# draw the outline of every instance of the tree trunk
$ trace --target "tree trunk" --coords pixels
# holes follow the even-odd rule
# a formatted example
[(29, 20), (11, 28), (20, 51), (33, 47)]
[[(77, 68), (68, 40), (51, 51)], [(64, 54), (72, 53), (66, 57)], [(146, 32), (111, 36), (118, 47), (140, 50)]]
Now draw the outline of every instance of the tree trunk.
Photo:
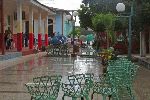
[(100, 44), (99, 39), (99, 33), (96, 33), (96, 42), (97, 40), (96, 46), (96, 50), (99, 51), (99, 47), (100, 46), (99, 42)]

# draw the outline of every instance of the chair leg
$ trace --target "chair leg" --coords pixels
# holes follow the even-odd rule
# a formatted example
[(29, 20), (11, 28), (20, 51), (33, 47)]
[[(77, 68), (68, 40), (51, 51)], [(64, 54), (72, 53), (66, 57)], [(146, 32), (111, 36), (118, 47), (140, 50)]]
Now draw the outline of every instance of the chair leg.
[(91, 96), (91, 100), (93, 100), (94, 92), (93, 92)]
[(109, 97), (109, 100), (111, 99), (111, 95), (107, 96)]
[(132, 90), (130, 87), (127, 87), (127, 89), (129, 92), (129, 94), (131, 98), (131, 100), (135, 100)]
[[(89, 95), (85, 96), (86, 100), (89, 100), (89, 96), (87, 96)], [(82, 99), (81, 98), (81, 100), (82, 100)], [(83, 98), (83, 100), (84, 100), (84, 99)]]
[(65, 97), (63, 94), (62, 100), (64, 100), (64, 96)]
[(72, 97), (72, 100), (77, 100), (77, 98), (76, 97)]
[(103, 100), (106, 100), (106, 95), (103, 95)]
[(33, 97), (31, 95), (31, 100), (33, 100)]
[(115, 94), (115, 97), (113, 97), (114, 99), (112, 100), (120, 100), (118, 94), (119, 93)]
[(84, 100), (84, 97), (81, 97), (81, 100)]

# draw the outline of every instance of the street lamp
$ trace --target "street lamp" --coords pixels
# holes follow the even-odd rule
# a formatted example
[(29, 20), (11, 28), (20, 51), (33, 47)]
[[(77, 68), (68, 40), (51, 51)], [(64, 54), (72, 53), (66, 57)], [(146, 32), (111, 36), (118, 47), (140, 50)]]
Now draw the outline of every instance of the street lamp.
[(116, 10), (119, 12), (124, 12), (125, 11), (125, 7), (124, 3), (118, 3), (116, 7)]
[[(72, 56), (75, 56), (75, 47), (74, 43), (75, 33), (74, 35), (75, 31), (75, 27), (76, 17), (78, 14), (78, 12), (76, 11), (72, 11), (72, 14), (70, 15), (66, 15), (66, 18), (67, 20), (72, 22), (73, 28), (73, 43), (72, 41), (73, 47), (73, 52)], [(75, 16), (75, 20), (74, 18)]]
[[(132, 30), (132, 24), (131, 26), (132, 22), (133, 11), (134, 1), (135, 0), (133, 0), (131, 6), (131, 11), (129, 16), (122, 16), (124, 17), (128, 17), (129, 19), (129, 29), (128, 36), (129, 40), (128, 51), (128, 58), (131, 59), (131, 42), (132, 36), (131, 38)], [(124, 12), (125, 10), (125, 5), (122, 3), (118, 3), (116, 7), (116, 10), (119, 12)]]

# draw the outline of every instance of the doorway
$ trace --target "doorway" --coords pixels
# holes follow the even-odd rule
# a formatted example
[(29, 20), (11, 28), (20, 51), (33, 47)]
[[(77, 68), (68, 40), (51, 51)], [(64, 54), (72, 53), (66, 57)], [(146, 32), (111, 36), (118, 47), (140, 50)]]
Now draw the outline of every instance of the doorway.
[(26, 46), (24, 47), (28, 47), (29, 35), (29, 21), (26, 21), (25, 24), (25, 32), (23, 36), (23, 47)]
[(54, 36), (53, 31), (53, 20), (52, 19), (48, 19), (48, 37), (53, 37)]

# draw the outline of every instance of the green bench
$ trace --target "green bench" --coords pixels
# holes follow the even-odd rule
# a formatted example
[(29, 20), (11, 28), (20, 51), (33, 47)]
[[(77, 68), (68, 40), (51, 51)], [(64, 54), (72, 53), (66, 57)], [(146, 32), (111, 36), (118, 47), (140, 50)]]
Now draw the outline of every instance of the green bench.
[(58, 75), (60, 76), (44, 76), (33, 78), (33, 82), (32, 83), (28, 83), (24, 85), (27, 87), (28, 91), (31, 96), (31, 100), (56, 100), (58, 96), (59, 89), (61, 84), (61, 80), (62, 76)]
[(120, 58), (117, 60), (112, 60), (108, 62), (107, 71), (105, 75), (100, 75), (99, 80), (99, 81), (94, 83), (93, 91), (92, 96), (92, 100), (94, 94), (101, 94), (103, 96), (103, 100), (106, 100), (106, 97), (112, 97), (112, 100), (135, 100), (135, 98), (133, 90), (133, 82), (135, 75), (136, 77), (136, 71), (137, 73), (138, 66), (132, 63), (132, 62), (125, 58)]
[(50, 56), (68, 56), (69, 54), (69, 49), (67, 45), (68, 44), (62, 44), (60, 45), (49, 45), (46, 50), (47, 51), (47, 55)]
[(93, 83), (93, 76), (95, 75), (91, 74), (75, 74), (77, 75), (72, 75), (68, 76), (68, 83), (62, 83), (62, 89), (64, 93), (63, 98), (62, 96), (62, 100), (66, 100), (64, 98), (65, 96), (72, 97), (72, 100), (77, 100), (77, 98), (81, 98), (81, 100), (85, 100), (83, 99), (86, 98), (86, 100), (89, 100), (89, 94), (91, 87), (92, 89)]

